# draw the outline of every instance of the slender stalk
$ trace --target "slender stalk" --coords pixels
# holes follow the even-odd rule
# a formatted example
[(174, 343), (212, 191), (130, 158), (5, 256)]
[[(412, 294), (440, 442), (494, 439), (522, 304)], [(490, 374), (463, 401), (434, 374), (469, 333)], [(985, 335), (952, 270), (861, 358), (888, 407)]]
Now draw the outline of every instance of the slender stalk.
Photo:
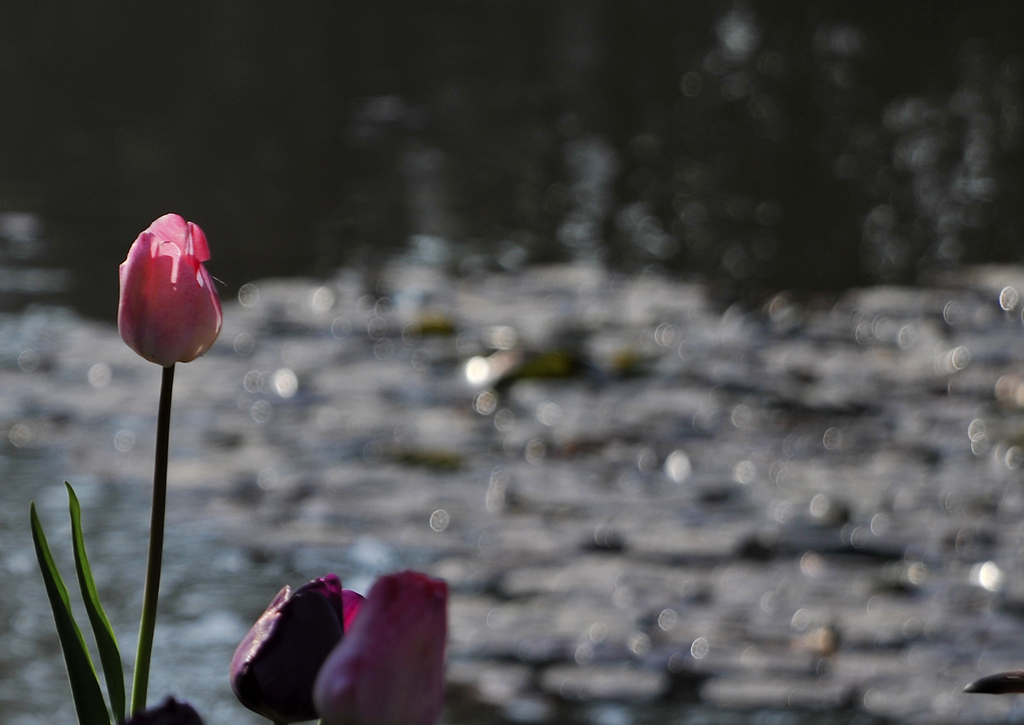
[(159, 403), (149, 550), (138, 646), (134, 671), (130, 710), (132, 714), (145, 709), (156, 618), (162, 560), (166, 503), (169, 434), (174, 368), (174, 364), (163, 368), (160, 398)]

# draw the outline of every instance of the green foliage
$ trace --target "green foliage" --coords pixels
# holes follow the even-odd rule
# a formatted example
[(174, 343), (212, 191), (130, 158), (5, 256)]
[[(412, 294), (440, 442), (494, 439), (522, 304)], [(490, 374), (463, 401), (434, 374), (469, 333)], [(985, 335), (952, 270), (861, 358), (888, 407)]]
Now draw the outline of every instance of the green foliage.
[(30, 506), (31, 527), (37, 557), (54, 618), (80, 725), (110, 725), (110, 717), (105, 704), (96, 673), (81, 632), (74, 620), (67, 591), (52, 557), (33, 502)]
[(68, 491), (72, 528), (75, 562), (82, 594), (96, 641), (106, 681), (112, 711), (116, 720), (120, 721), (124, 719), (126, 698), (123, 671), (120, 654), (114, 633), (101, 605), (92, 575), (86, 552), (81, 525), (81, 511), (78, 499), (69, 483), (65, 482)]

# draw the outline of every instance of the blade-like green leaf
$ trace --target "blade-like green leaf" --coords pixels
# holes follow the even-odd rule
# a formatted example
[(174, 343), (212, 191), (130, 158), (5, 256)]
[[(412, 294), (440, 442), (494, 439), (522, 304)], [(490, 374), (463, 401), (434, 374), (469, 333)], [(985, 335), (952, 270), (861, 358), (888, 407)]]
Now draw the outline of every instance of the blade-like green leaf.
[(76, 569), (82, 594), (96, 641), (107, 687), (109, 698), (115, 721), (119, 722), (124, 719), (126, 698), (123, 667), (115, 635), (101, 605), (87, 557), (81, 523), (81, 508), (77, 496), (69, 483), (65, 482), (68, 491)]
[(52, 609), (80, 725), (110, 725), (110, 719), (93, 665), (80, 630), (74, 620), (67, 591), (53, 560), (33, 502), (30, 507), (31, 528), (37, 557), (47, 593)]

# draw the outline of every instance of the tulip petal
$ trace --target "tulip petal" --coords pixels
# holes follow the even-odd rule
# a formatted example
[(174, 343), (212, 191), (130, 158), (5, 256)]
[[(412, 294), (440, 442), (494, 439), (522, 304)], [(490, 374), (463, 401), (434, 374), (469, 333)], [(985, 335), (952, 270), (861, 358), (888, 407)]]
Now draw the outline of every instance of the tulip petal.
[(187, 222), (187, 237), (191, 242), (192, 246), (191, 253), (199, 262), (205, 262), (210, 258), (210, 254), (206, 237), (202, 229), (197, 225), (191, 222)]
[(119, 270), (120, 292), (118, 327), (124, 341), (145, 359), (164, 366), (191, 361), (208, 350), (219, 334), (222, 324), (222, 309), (211, 278), (202, 263), (210, 257), (205, 235), (199, 227), (175, 214), (167, 214), (158, 219), (135, 240)]
[(339, 621), (343, 621), (344, 592), (340, 579), (334, 574), (329, 574), (323, 577), (312, 580), (298, 589), (295, 594), (310, 592), (315, 592), (321, 595), (331, 606)]
[(328, 657), (319, 673), (314, 690), (314, 700), (324, 725), (437, 725), (443, 709), (444, 660), (447, 631), (447, 588), (446, 583), (409, 571), (382, 577), (375, 583), (348, 633)]
[(343, 624), (345, 632), (349, 632), (357, 615), (361, 609), (362, 605), (365, 600), (363, 596), (352, 590), (345, 590), (342, 592), (343, 602)]
[(344, 590), (337, 576), (331, 574), (308, 583), (293, 592), (287, 587), (281, 590), (237, 648), (231, 664), (231, 686), (240, 702), (248, 708), (277, 722), (287, 723), (313, 719), (316, 715), (312, 700), (313, 686), (321, 665), (343, 635), (343, 623), (349, 613), (345, 608), (358, 609), (359, 595)]
[(163, 240), (181, 240), (180, 246), (184, 251), (184, 243), (188, 230), (188, 225), (184, 218), (177, 214), (173, 213), (169, 213), (160, 217), (150, 224), (147, 231), (151, 232), (156, 237)]

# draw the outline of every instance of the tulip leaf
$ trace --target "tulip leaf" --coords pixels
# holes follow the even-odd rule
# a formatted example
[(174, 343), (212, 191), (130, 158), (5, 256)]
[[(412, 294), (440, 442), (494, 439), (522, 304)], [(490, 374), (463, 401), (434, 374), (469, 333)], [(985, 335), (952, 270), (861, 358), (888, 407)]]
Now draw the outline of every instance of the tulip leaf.
[(80, 725), (110, 725), (110, 719), (93, 665), (82, 634), (73, 617), (68, 594), (51, 554), (33, 502), (30, 507), (31, 528), (37, 557), (54, 618)]
[(94, 634), (107, 686), (108, 693), (115, 721), (119, 722), (124, 719), (126, 698), (122, 661), (114, 633), (101, 605), (87, 557), (81, 523), (81, 509), (78, 498), (69, 483), (65, 482), (68, 491), (76, 569), (85, 605)]

